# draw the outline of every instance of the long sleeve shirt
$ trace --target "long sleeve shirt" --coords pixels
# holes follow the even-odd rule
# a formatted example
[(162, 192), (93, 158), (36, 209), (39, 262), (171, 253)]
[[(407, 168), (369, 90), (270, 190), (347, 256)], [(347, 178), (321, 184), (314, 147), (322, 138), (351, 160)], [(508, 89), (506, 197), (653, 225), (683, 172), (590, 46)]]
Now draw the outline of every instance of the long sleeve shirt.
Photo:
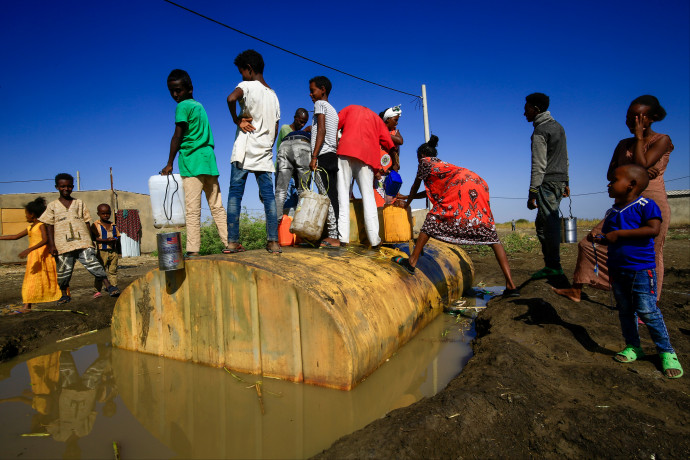
[(552, 181), (558, 181), (567, 182), (569, 165), (565, 132), (562, 126), (551, 116), (549, 111), (538, 114), (533, 123), (534, 131), (531, 140), (532, 159), (530, 191), (534, 193), (543, 182)]
[(357, 105), (351, 105), (346, 107), (339, 112), (338, 129), (342, 129), (342, 136), (339, 142), (337, 151), (338, 155), (357, 158), (377, 171), (381, 166), (381, 147), (388, 151), (395, 147), (388, 129), (380, 117), (368, 108)]

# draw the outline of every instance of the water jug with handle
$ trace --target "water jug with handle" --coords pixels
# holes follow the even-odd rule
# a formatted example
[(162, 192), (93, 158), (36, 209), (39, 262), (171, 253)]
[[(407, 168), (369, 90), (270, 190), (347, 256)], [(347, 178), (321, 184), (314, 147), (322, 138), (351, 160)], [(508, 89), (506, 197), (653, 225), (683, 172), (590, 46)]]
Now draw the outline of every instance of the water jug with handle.
[(150, 194), (154, 224), (155, 228), (185, 226), (184, 192), (181, 175), (177, 174), (159, 175), (151, 176), (148, 182)]
[[(330, 201), (326, 194), (320, 194), (311, 190), (314, 180), (314, 172), (308, 171), (302, 177), (300, 181), (301, 189), (293, 220), (290, 227), (290, 232), (306, 240), (317, 240), (321, 237), (328, 212)], [(326, 184), (326, 190), (330, 184)]]
[(562, 215), (561, 220), (561, 243), (577, 243), (577, 218), (572, 216), (572, 200), (569, 196), (570, 201), (569, 206), (569, 218)]

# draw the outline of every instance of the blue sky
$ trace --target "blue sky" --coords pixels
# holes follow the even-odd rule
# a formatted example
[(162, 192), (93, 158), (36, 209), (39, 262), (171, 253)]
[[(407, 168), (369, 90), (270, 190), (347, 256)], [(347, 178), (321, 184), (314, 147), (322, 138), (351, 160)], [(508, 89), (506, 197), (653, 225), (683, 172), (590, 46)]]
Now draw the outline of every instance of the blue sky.
[[(630, 101), (641, 94), (656, 94), (669, 115), (654, 128), (670, 135), (675, 146), (666, 175), (667, 180), (690, 175), (690, 59), (689, 4), (686, 0), (586, 2), (322, 2), (300, 6), (282, 2), (249, 3), (179, 0), (183, 4), (227, 24), (334, 67), (410, 93), (421, 94), (421, 83), (427, 84), (431, 131), (440, 137), (440, 158), (479, 173), (489, 183), (495, 219), (500, 222), (516, 218), (535, 218), (523, 200), (505, 200), (498, 197), (526, 197), (529, 183), (531, 126), (522, 115), (525, 94), (541, 90), (551, 96), (551, 112), (567, 131), (571, 185), (574, 194), (605, 191), (607, 166), (617, 141), (630, 135), (623, 121)], [(0, 20), (2, 74), (0, 90), (5, 109), (0, 116), (5, 135), (0, 147), (1, 181), (51, 178), (58, 172), (81, 173), (83, 189), (109, 189), (108, 168), (112, 165), (116, 189), (147, 193), (147, 179), (165, 165), (174, 124), (175, 103), (166, 89), (166, 76), (174, 67), (188, 70), (194, 82), (194, 97), (206, 107), (214, 134), (223, 196), (227, 196), (230, 154), (235, 131), (224, 100), (241, 79), (232, 61), (241, 50), (252, 48), (262, 53), (266, 62), (265, 79), (278, 92), (283, 120), (290, 123), (296, 107), (313, 108), (308, 93), (308, 78), (325, 74), (334, 83), (330, 101), (338, 111), (350, 103), (368, 106), (377, 112), (402, 102), (403, 112), (399, 127), (405, 140), (401, 153), (403, 190), (407, 192), (416, 171), (416, 149), (424, 139), (422, 112), (412, 97), (376, 87), (310, 63), (192, 15), (161, 0), (104, 2), (27, 0), (5, 4)], [(601, 217), (611, 203), (606, 194), (573, 197), (573, 213), (579, 217)], [(53, 191), (50, 181), (0, 185), (0, 193)], [(250, 177), (243, 204), (251, 209), (261, 209), (255, 182)], [(690, 189), (690, 178), (668, 182), (667, 189)]]

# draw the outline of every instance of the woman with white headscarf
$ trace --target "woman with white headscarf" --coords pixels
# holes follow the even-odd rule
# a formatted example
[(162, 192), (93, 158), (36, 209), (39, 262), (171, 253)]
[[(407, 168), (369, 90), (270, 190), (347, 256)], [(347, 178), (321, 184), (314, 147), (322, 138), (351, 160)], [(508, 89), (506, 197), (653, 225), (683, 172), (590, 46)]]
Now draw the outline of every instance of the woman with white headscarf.
[(400, 105), (386, 109), (379, 114), (380, 117), (384, 122), (390, 132), (392, 140), (396, 147), (389, 152), (381, 149), (381, 167), (375, 176), (374, 185), (376, 202), (378, 208), (384, 206), (386, 199), (385, 189), (383, 184), (388, 172), (393, 171), (398, 172), (400, 168), (399, 153), (400, 147), (403, 143), (403, 139), (397, 127), (398, 122), (402, 113)]

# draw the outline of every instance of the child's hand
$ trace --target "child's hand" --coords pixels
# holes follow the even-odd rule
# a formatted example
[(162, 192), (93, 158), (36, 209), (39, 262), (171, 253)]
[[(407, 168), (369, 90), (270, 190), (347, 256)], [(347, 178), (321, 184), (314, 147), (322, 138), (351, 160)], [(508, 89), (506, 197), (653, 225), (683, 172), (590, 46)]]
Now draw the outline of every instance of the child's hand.
[(592, 230), (587, 236), (586, 238), (588, 242), (600, 242), (602, 236), (598, 231)]
[(316, 170), (318, 165), (317, 158), (312, 157), (311, 162), (310, 160), (309, 168), (311, 171), (315, 171)]
[(614, 243), (618, 240), (619, 236), (619, 231), (616, 230), (602, 235), (604, 240), (609, 243)]
[(19, 258), (26, 258), (31, 251), (28, 248), (20, 253), (19, 254)]
[(253, 120), (252, 116), (247, 118), (241, 118), (238, 124), (239, 127), (241, 131), (247, 133), (255, 131), (256, 129), (251, 123)]
[(48, 247), (48, 252), (52, 255), (56, 257), (58, 256), (58, 252), (54, 244), (52, 245), (49, 244)]

